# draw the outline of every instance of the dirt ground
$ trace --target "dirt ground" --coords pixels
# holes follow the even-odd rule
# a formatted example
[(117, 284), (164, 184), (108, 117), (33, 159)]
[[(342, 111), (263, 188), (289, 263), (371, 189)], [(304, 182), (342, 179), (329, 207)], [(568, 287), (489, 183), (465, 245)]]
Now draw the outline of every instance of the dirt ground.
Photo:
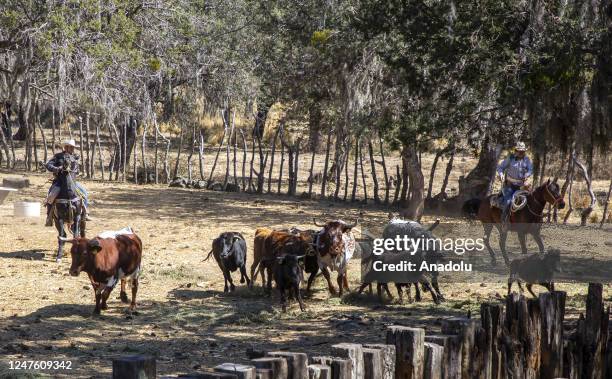
[[(380, 232), (386, 223), (388, 209), (353, 204), (307, 201), (273, 195), (253, 195), (125, 184), (85, 182), (95, 203), (91, 211), (95, 220), (88, 225), (88, 235), (130, 226), (139, 234), (144, 243), (143, 270), (136, 314), (130, 315), (114, 291), (109, 301), (109, 309), (99, 317), (93, 317), (93, 292), (85, 275), (75, 278), (68, 276), (69, 255), (59, 264), (55, 264), (56, 233), (54, 228), (44, 228), (44, 219), (20, 219), (12, 216), (12, 202), (22, 199), (41, 200), (49, 185), (47, 175), (29, 175), (32, 186), (10, 196), (0, 208), (0, 376), (8, 374), (9, 360), (71, 360), (73, 370), (49, 374), (88, 377), (110, 377), (112, 357), (143, 353), (157, 355), (158, 374), (186, 373), (225, 362), (246, 361), (245, 349), (252, 348), (258, 350), (285, 349), (325, 355), (332, 344), (340, 342), (382, 342), (387, 324), (401, 324), (424, 327), (432, 332), (438, 331), (440, 318), (471, 313), (477, 316), (480, 302), (502, 300), (507, 287), (500, 282), (442, 283), (441, 288), (448, 301), (436, 306), (427, 294), (421, 303), (399, 304), (395, 301), (382, 305), (372, 296), (349, 294), (342, 299), (328, 295), (323, 278), (318, 278), (313, 296), (306, 299), (307, 310), (302, 313), (294, 302), (286, 314), (280, 313), (278, 296), (265, 297), (259, 285), (251, 291), (239, 284), (236, 292), (224, 295), (222, 274), (214, 261), (202, 262), (214, 239), (220, 232), (233, 230), (243, 232), (249, 246), (249, 266), (254, 230), (259, 226), (312, 228), (311, 217), (352, 219), (359, 217), (368, 231)], [(544, 226), (543, 236), (547, 247), (558, 247), (577, 256), (599, 258), (605, 265), (612, 254), (612, 229)], [(568, 292), (569, 317), (576, 317), (584, 306), (586, 284), (558, 284), (557, 288)], [(442, 223), (457, 225), (464, 234), (476, 233), (476, 224), (457, 219), (442, 218)], [(350, 263), (349, 279), (352, 290), (358, 286), (360, 274), (359, 259)], [(518, 242), (514, 237), (509, 240), (509, 251), (518, 251)], [(611, 301), (612, 289), (606, 284), (605, 300)], [(425, 216), (424, 223), (429, 225), (437, 216)]]

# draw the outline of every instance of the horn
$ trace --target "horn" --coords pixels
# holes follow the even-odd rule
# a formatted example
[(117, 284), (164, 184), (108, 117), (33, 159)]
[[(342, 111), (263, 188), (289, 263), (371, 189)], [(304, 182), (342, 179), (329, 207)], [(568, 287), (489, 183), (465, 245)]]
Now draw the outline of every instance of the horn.
[(434, 224), (431, 225), (428, 229), (428, 231), (432, 231), (440, 224), (440, 220), (439, 218), (435, 220)]
[(58, 237), (58, 240), (64, 242), (73, 243), (76, 241), (72, 238), (64, 237), (59, 236), (61, 237)]
[(320, 227), (324, 227), (325, 225), (326, 224), (321, 224), (317, 223), (317, 221), (315, 217), (313, 217), (313, 221), (314, 225)]

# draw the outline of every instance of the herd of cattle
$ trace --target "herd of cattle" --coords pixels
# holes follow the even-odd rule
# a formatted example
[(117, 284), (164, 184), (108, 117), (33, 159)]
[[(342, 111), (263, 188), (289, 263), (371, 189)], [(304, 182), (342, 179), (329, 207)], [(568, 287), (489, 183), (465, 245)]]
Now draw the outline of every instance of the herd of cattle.
[[(338, 220), (329, 221), (319, 225), (314, 219), (314, 223), (319, 229), (301, 230), (297, 228), (276, 230), (269, 228), (258, 228), (255, 233), (253, 248), (253, 261), (250, 267), (250, 279), (247, 270), (247, 242), (240, 232), (224, 232), (212, 241), (212, 248), (205, 260), (213, 255), (221, 270), (225, 279), (224, 291), (229, 292), (236, 289), (230, 273), (240, 270), (240, 282), (252, 287), (260, 273), (267, 294), (271, 294), (273, 279), (280, 294), (282, 310), (286, 310), (288, 296), (297, 299), (303, 312), (304, 305), (300, 290), (304, 272), (309, 274), (306, 289), (308, 294), (320, 270), (326, 280), (329, 292), (333, 295), (343, 295), (344, 291), (349, 289), (347, 275), (348, 264), (356, 250), (356, 242), (352, 229), (357, 225)], [(131, 281), (131, 297), (130, 310), (135, 309), (138, 286), (138, 278), (141, 271), (142, 241), (129, 227), (117, 232), (105, 232), (92, 239), (80, 237), (62, 240), (72, 244), (70, 275), (77, 276), (83, 271), (89, 276), (95, 295), (96, 304), (94, 313), (98, 314), (107, 307), (107, 300), (116, 283), (121, 282), (121, 302), (129, 303), (125, 285)], [(559, 253), (540, 256), (518, 258), (511, 267), (511, 280), (520, 282), (521, 279), (542, 284), (541, 268), (551, 266), (546, 281), (552, 283), (552, 275), (559, 265)], [(439, 288), (437, 272), (417, 272), (407, 275), (401, 283), (394, 283), (401, 301), (405, 289), (410, 300), (410, 286), (414, 285), (416, 292), (416, 301), (420, 300), (419, 285), (431, 294), (433, 301), (437, 303), (444, 300)], [(393, 238), (397, 236), (422, 237), (432, 237), (432, 231), (439, 222), (426, 229), (415, 221), (393, 220), (383, 230), (383, 238)], [(414, 260), (432, 262), (442, 258), (442, 252), (424, 250), (412, 256)], [(383, 290), (392, 299), (387, 283), (377, 283), (377, 294), (382, 301)], [(372, 292), (372, 283), (365, 282), (359, 287), (358, 294), (367, 288)], [(337, 271), (337, 289), (332, 282), (330, 271)], [(368, 259), (362, 256), (361, 266), (368, 265)], [(539, 276), (532, 274), (536, 266)]]

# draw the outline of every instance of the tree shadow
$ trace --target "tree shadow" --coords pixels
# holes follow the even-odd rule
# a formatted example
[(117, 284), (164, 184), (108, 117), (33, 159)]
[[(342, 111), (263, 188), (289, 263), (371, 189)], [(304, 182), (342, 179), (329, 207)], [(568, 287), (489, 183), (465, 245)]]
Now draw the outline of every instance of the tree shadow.
[(0, 252), (0, 258), (12, 258), (28, 260), (43, 260), (45, 256), (44, 250), (40, 249), (31, 249), (29, 250), (24, 250), (9, 252)]

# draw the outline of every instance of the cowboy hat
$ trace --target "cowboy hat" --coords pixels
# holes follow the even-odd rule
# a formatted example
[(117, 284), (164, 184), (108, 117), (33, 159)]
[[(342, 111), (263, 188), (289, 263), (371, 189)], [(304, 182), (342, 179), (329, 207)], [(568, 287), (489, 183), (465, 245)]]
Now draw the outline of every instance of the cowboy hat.
[(70, 139), (63, 142), (63, 146), (71, 146), (75, 148), (77, 148), (78, 147), (74, 139)]
[(514, 151), (521, 151), (523, 152), (527, 150), (525, 143), (521, 141), (518, 141), (514, 149), (516, 150)]

